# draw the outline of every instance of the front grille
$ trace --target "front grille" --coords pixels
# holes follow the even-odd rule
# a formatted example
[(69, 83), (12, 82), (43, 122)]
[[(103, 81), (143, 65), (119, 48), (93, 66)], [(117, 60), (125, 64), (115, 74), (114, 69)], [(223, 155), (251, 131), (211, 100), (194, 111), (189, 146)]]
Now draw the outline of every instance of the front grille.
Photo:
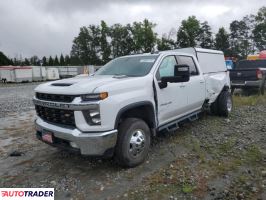
[(65, 125), (75, 127), (74, 111), (72, 110), (67, 110), (50, 108), (37, 105), (35, 105), (35, 108), (38, 116), (44, 120), (52, 123)]
[(73, 101), (75, 97), (78, 97), (75, 95), (68, 95), (54, 94), (38, 93), (36, 93), (36, 98), (42, 100), (50, 101), (59, 102), (64, 102), (69, 103)]

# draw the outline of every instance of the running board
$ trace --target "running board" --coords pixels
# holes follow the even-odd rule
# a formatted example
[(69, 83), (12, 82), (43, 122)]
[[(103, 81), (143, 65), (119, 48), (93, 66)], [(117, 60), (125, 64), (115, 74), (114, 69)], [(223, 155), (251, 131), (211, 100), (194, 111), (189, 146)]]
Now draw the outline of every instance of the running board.
[(170, 132), (170, 131), (174, 131), (178, 129), (179, 127), (179, 122), (186, 120), (193, 121), (197, 120), (199, 118), (198, 115), (202, 110), (199, 110), (194, 112), (177, 119), (173, 121), (161, 126), (156, 129), (159, 131), (163, 130), (165, 129)]
[(197, 120), (199, 117), (198, 118), (198, 113), (188, 118), (188, 120), (192, 122), (193, 121)]

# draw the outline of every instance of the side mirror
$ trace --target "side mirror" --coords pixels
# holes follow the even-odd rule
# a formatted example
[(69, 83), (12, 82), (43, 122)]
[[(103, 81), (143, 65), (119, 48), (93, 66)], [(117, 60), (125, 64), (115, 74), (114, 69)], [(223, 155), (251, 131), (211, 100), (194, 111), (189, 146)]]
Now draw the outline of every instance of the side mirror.
[(175, 65), (174, 74), (174, 76), (172, 76), (162, 77), (160, 83), (159, 81), (159, 86), (161, 89), (167, 87), (167, 83), (169, 82), (170, 83), (187, 82), (188, 82), (190, 78), (190, 74), (189, 67), (188, 65)]

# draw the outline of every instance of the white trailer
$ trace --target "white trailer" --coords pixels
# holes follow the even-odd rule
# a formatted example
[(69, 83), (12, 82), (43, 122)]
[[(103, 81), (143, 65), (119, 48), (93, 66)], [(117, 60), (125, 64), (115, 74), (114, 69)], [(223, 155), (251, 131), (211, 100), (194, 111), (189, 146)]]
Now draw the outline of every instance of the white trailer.
[(75, 76), (79, 74), (78, 72), (78, 68), (73, 66), (62, 66), (58, 68), (59, 70), (59, 74), (60, 78), (66, 78)]
[(45, 67), (39, 66), (32, 66), (32, 75), (33, 81), (42, 81), (46, 80), (46, 71)]
[(55, 80), (59, 79), (59, 73), (58, 68), (47, 68), (46, 71), (46, 79), (49, 80)]
[(15, 82), (15, 80), (14, 67), (10, 67), (4, 66), (6, 67), (0, 67), (0, 77), (1, 81), (10, 82)]
[(14, 67), (15, 78), (15, 82), (32, 82), (32, 68), (30, 67)]

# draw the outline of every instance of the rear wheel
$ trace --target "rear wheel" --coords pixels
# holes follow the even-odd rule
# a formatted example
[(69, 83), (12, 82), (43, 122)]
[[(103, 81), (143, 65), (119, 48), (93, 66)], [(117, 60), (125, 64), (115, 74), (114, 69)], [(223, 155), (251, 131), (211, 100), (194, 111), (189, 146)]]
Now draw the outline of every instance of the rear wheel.
[(218, 104), (218, 100), (219, 96), (211, 105), (210, 107), (211, 113), (215, 115), (219, 115)]
[(117, 160), (118, 164), (124, 167), (134, 167), (142, 163), (146, 158), (147, 157), (150, 145), (150, 130), (148, 126), (143, 120), (135, 118), (128, 118), (123, 121), (119, 127), (118, 131), (118, 135), (116, 147), (115, 152), (115, 159)]
[(218, 98), (218, 105), (219, 115), (221, 116), (228, 117), (231, 112), (233, 108), (233, 104), (232, 97), (230, 93), (231, 92), (226, 91), (222, 91)]
[(265, 82), (266, 84), (265, 80), (266, 79), (264, 79), (262, 84), (260, 88), (260, 94), (263, 95), (264, 95), (265, 91)]

